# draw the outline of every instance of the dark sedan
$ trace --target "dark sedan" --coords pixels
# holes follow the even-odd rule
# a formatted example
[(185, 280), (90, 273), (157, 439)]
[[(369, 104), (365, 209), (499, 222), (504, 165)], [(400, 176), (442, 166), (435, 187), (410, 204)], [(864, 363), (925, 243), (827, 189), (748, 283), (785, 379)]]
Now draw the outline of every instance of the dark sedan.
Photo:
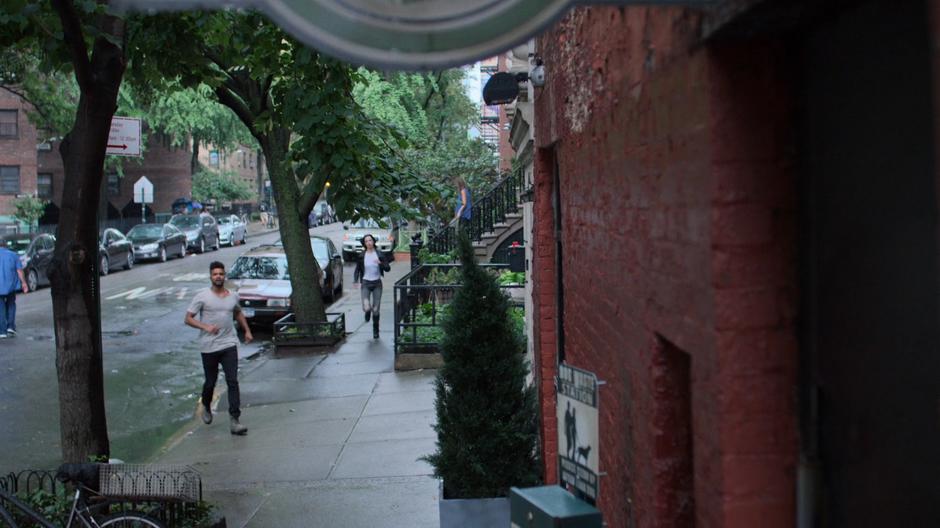
[(134, 263), (134, 255), (131, 242), (118, 230), (113, 228), (108, 228), (103, 231), (100, 238), (99, 253), (99, 270), (101, 275), (106, 275), (112, 270), (120, 266), (128, 270), (132, 268)]
[(175, 256), (182, 258), (186, 256), (186, 237), (184, 233), (171, 224), (161, 224), (150, 223), (136, 225), (127, 234), (127, 238), (132, 242), (134, 255), (137, 260), (155, 259), (164, 262), (170, 257)]
[(40, 287), (49, 283), (48, 270), (54, 252), (55, 238), (48, 234), (32, 235), (26, 234), (24, 235), (6, 235), (7, 247), (18, 254), (23, 264), (23, 270), (26, 277), (29, 291), (34, 291)]

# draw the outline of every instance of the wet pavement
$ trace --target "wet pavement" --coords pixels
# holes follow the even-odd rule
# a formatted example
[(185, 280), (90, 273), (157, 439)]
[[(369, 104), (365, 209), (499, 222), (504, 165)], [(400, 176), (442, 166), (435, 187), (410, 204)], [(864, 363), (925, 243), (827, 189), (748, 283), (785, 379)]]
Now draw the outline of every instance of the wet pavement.
[[(198, 349), (193, 342), (198, 332), (182, 324), (184, 312), (194, 292), (207, 286), (208, 264), (217, 259), (229, 266), (248, 247), (277, 240), (277, 232), (252, 236), (246, 245), (159, 263), (138, 263), (132, 270), (115, 272), (102, 278), (102, 320), (106, 405), (112, 456), (130, 462), (141, 462), (153, 457), (164, 443), (191, 420), (202, 382), (202, 369)], [(0, 423), (5, 424), (0, 430), (0, 472), (31, 468), (55, 468), (60, 460), (58, 401), (55, 367), (55, 354), (50, 289), (46, 287), (17, 298), (17, 338), (0, 340)], [(242, 358), (255, 355), (263, 349), (265, 336), (259, 334), (257, 343), (239, 348)], [(339, 223), (312, 230), (340, 241), (343, 234)], [(352, 266), (347, 264), (345, 278), (351, 284)]]

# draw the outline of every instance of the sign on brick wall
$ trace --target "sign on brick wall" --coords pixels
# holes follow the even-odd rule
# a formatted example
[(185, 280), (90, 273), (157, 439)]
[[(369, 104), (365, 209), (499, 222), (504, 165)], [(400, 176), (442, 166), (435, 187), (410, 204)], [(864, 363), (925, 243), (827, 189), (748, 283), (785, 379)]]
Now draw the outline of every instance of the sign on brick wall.
[(558, 427), (559, 467), (561, 482), (570, 486), (585, 499), (595, 502), (598, 494), (599, 455), (598, 406), (598, 382), (595, 374), (563, 364), (558, 366), (557, 389), (557, 404), (556, 411)]

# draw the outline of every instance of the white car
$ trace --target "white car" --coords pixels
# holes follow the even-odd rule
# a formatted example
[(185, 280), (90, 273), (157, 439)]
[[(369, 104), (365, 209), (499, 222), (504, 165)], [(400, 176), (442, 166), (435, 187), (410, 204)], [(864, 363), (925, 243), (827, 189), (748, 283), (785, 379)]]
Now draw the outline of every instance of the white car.
[(380, 227), (379, 223), (371, 219), (361, 219), (351, 224), (344, 224), (343, 228), (346, 232), (343, 237), (342, 250), (344, 260), (352, 260), (364, 251), (360, 241), (367, 233), (375, 237), (377, 249), (383, 252), (391, 252), (396, 244), (398, 229), (392, 226), (391, 222), (386, 219), (383, 223), (387, 228)]
[(219, 234), (219, 243), (231, 246), (238, 244), (244, 244), (247, 232), (247, 226), (237, 215), (226, 215), (218, 216), (217, 219)]

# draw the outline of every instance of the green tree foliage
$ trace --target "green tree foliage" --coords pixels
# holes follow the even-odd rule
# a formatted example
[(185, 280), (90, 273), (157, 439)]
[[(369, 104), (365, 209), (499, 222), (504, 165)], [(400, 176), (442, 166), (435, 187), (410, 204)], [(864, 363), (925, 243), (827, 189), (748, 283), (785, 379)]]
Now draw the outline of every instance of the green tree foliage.
[(196, 200), (204, 202), (214, 199), (218, 201), (229, 201), (246, 200), (255, 196), (252, 187), (239, 178), (233, 171), (215, 171), (203, 169), (193, 175), (192, 197)]
[(417, 204), (425, 214), (435, 214), (446, 222), (452, 215), (452, 205), (456, 192), (450, 181), (451, 176), (461, 175), (472, 188), (482, 191), (490, 188), (498, 178), (496, 152), (479, 138), (469, 138), (468, 131), (471, 126), (479, 125), (479, 110), (465, 94), (463, 84), (465, 72), (459, 68), (428, 73), (394, 73), (386, 75), (360, 68), (358, 81), (353, 90), (354, 96), (369, 115), (399, 130), (408, 141), (406, 157), (411, 170), (424, 181), (430, 182), (436, 191), (433, 198)]
[(447, 498), (473, 498), (506, 496), (511, 486), (535, 486), (539, 480), (538, 461), (536, 457), (537, 427), (536, 397), (534, 387), (525, 383), (528, 369), (523, 338), (515, 328), (508, 298), (500, 289), (495, 278), (476, 263), (469, 238), (463, 234), (459, 240), (461, 267), (461, 285), (449, 307), (451, 311), (442, 323), (444, 334), (440, 347), (444, 362), (436, 379), (437, 451), (425, 458), (434, 468), (435, 475), (442, 478)]
[(238, 10), (153, 17), (144, 30), (160, 53), (152, 53), (134, 67), (131, 75), (155, 76), (147, 70), (163, 73), (174, 83), (189, 87), (208, 85), (219, 102), (232, 110), (255, 138), (264, 153), (280, 220), (279, 228), (291, 269), (292, 307), (299, 323), (326, 319), (305, 220), (329, 180), (331, 184), (330, 200), (341, 218), (354, 219), (364, 216), (382, 217), (403, 211), (402, 196), (422, 196), (427, 186), (403, 168), (398, 151), (408, 143), (396, 133), (365, 115), (351, 96), (355, 74), (348, 66), (308, 49), (258, 14)]
[(31, 229), (44, 213), (47, 202), (37, 197), (27, 195), (22, 197), (16, 198), (13, 202), (15, 210), (14, 217), (19, 220), (26, 223)]

